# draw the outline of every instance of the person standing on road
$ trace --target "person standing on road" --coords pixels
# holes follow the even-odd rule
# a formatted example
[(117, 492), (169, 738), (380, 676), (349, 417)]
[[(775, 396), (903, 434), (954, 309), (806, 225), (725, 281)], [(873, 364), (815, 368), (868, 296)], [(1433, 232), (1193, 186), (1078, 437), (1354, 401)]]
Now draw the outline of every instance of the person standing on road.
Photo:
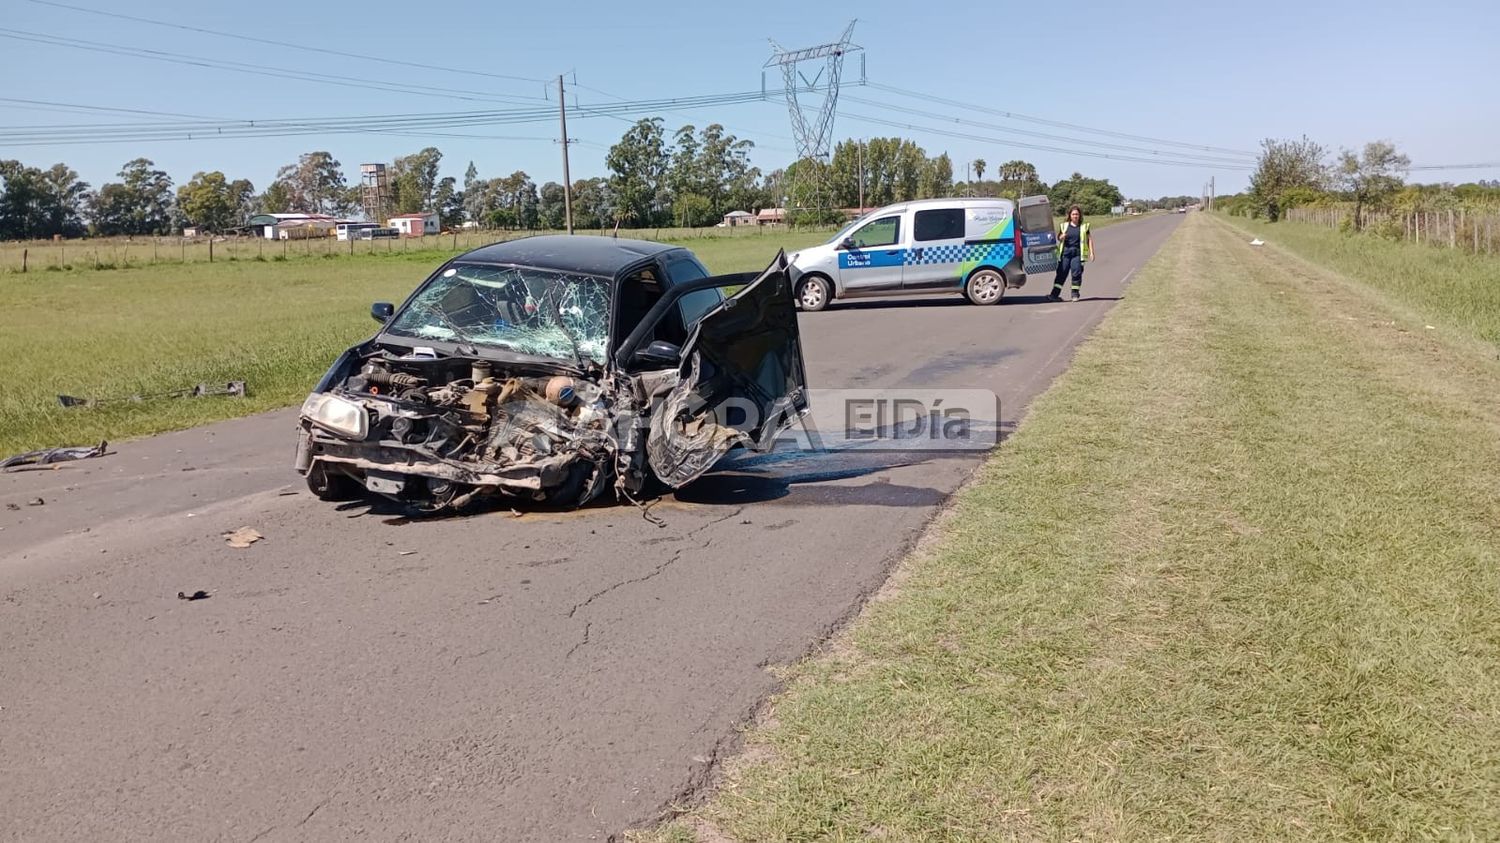
[(1058, 232), (1058, 261), (1054, 286), (1048, 298), (1053, 301), (1061, 301), (1064, 284), (1070, 271), (1072, 276), (1072, 301), (1079, 301), (1081, 297), (1081, 284), (1085, 260), (1095, 260), (1095, 255), (1089, 225), (1083, 221), (1081, 209), (1076, 203), (1070, 207), (1065, 221), (1060, 224)]

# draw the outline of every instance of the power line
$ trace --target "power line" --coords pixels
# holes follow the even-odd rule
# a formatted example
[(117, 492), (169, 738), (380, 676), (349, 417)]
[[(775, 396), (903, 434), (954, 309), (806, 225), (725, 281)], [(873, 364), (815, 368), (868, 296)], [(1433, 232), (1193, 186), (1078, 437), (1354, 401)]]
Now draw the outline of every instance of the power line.
[(996, 124), (973, 120), (861, 98), (845, 94), (846, 100), (916, 116), (1012, 134), (1092, 147), (1117, 150), (1129, 153), (1168, 157), (1180, 160), (1201, 160), (1209, 163), (1244, 164), (1249, 162), (1243, 157), (1227, 158), (1220, 155), (1208, 155), (1184, 151), (1165, 151), (1109, 142), (1071, 137), (1002, 126)]
[(221, 31), (73, 5), (49, 0), (26, 0), (34, 4), (69, 10), (77, 12), (172, 28), (179, 30), (286, 48), (394, 65), (483, 77), (533, 83), (545, 83), (545, 79), (443, 66), (348, 52)]
[(416, 94), (464, 100), (498, 102), (531, 102), (540, 99), (488, 94), (484, 92), (401, 83), (383, 82), (303, 70), (296, 70), (207, 58), (163, 51), (63, 37), (12, 29), (0, 29), (0, 37), (26, 42), (170, 63), (263, 76), (393, 93)]
[[(322, 118), (286, 118), (270, 120), (186, 120), (131, 123), (73, 124), (22, 127), (0, 130), (0, 144), (29, 146), (44, 143), (93, 143), (161, 140), (193, 140), (236, 137), (265, 137), (322, 132), (406, 131), (548, 122), (556, 116), (550, 107), (540, 108)], [(756, 102), (763, 98), (759, 91), (619, 102), (579, 109), (581, 116), (616, 116), (641, 112), (653, 113)], [(106, 107), (60, 104), (84, 109), (113, 110)]]
[(870, 83), (870, 87), (908, 97), (986, 113), (1010, 119), (1135, 141), (1243, 156), (1256, 156), (1252, 151), (1199, 144), (1102, 129), (1026, 115), (940, 97), (877, 83)]
[(1093, 151), (1069, 149), (1054, 146), (1017, 141), (899, 122), (845, 112), (846, 116), (854, 120), (912, 131), (921, 132), (962, 139), (1020, 147), (1063, 154), (1115, 160), (1204, 169), (1229, 170), (1253, 170), (1252, 165), (1214, 164), (1197, 161), (1143, 157)]

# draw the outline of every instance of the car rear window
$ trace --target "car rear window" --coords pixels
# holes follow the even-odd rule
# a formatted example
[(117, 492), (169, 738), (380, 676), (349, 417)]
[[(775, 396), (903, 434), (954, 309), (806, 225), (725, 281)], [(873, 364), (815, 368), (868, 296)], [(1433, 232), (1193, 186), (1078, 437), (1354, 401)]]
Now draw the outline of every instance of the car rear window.
[(965, 232), (965, 227), (963, 210), (959, 208), (946, 208), (944, 209), (920, 210), (915, 213), (914, 230), (915, 240), (920, 241), (963, 239)]

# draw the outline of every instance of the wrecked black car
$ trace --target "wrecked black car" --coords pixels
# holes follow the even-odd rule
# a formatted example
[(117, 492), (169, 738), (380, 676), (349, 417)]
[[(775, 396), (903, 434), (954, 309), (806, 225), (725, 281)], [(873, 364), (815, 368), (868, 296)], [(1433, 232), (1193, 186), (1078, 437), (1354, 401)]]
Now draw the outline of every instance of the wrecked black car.
[(463, 506), (480, 497), (497, 495), (554, 505), (579, 506), (610, 490), (626, 497), (692, 482), (734, 447), (768, 451), (777, 435), (807, 411), (804, 361), (784, 253), (762, 272), (712, 277), (690, 250), (656, 243), (592, 236), (539, 236), (481, 247), (444, 263), (399, 307), (378, 301), (370, 312), (382, 326), (372, 338), (342, 353), (302, 406), (295, 466), (316, 496), (339, 501), (374, 492), (429, 513)]

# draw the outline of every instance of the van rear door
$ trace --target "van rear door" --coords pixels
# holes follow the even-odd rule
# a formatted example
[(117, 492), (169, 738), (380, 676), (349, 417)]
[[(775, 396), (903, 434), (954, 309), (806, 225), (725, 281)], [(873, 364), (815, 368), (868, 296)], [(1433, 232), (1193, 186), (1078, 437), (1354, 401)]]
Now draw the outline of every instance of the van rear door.
[(1050, 202), (1045, 195), (1021, 197), (1018, 203), (1018, 219), (1021, 237), (1023, 269), (1029, 274), (1035, 273), (1040, 274), (1055, 273), (1057, 265), (1057, 242)]

